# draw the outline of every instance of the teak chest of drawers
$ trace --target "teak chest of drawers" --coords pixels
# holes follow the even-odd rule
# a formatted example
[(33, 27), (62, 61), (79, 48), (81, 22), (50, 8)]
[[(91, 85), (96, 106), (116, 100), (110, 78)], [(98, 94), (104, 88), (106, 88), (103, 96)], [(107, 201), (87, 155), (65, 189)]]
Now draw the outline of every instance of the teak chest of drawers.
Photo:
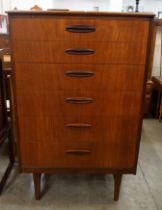
[(40, 173), (113, 173), (115, 180), (115, 188), (114, 199), (118, 201), (122, 174), (127, 173), (136, 174), (142, 119), (142, 110), (143, 98), (149, 55), (153, 14), (85, 12), (9, 12), (13, 68), (14, 114), (14, 125), (17, 135), (19, 151), (20, 172), (33, 173), (36, 193), (36, 198), (40, 199)]

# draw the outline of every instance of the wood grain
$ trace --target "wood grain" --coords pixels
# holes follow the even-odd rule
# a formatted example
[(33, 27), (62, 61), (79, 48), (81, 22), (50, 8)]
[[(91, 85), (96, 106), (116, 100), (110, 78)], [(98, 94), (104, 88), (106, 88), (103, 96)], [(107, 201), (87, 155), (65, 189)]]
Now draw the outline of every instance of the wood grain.
[[(61, 41), (59, 42), (40, 41), (42, 42), (36, 41), (17, 41), (13, 43), (13, 58), (15, 62), (26, 62), (49, 63), (66, 63), (71, 64), (75, 63), (80, 64), (117, 64), (115, 63), (122, 64), (145, 64), (146, 60), (146, 49), (143, 44), (130, 42), (132, 43), (99, 42), (75, 41), (70, 42), (65, 42)], [(95, 51), (95, 53), (91, 55), (70, 55), (64, 52), (67, 50), (72, 48), (79, 49), (91, 49)]]
[[(141, 90), (143, 86), (144, 72), (144, 65), (110, 65), (73, 64), (42, 64), (36, 63), (38, 64), (28, 63), (15, 63), (16, 72), (15, 73), (15, 77), (16, 89), (21, 89), (26, 92), (34, 90), (45, 91), (57, 91), (55, 90), (62, 91), (77, 91), (108, 91), (112, 92), (117, 91), (136, 91), (138, 92), (137, 88), (138, 86)], [(72, 77), (66, 76), (66, 72), (70, 71), (74, 71), (78, 72), (82, 71), (87, 72), (92, 72), (94, 75), (91, 77)], [(21, 73), (23, 68), (23, 74)], [(129, 74), (129, 79), (127, 78)], [(25, 84), (27, 81), (27, 85)], [(140, 78), (142, 79), (135, 79)]]
[[(97, 18), (99, 19), (90, 18), (88, 19), (83, 17), (75, 19), (70, 17), (68, 18), (61, 18), (57, 19), (37, 17), (33, 18), (33, 17), (22, 19), (13, 19), (13, 23), (15, 26), (12, 31), (13, 39), (24, 41), (65, 41), (65, 40), (70, 41), (77, 40), (98, 41), (123, 42), (129, 42), (144, 43), (147, 41), (148, 31), (148, 24), (149, 24), (147, 20), (141, 21), (134, 19), (125, 19), (119, 21), (115, 18), (108, 18), (110, 19), (104, 18), (105, 19)], [(68, 26), (80, 26), (78, 25), (92, 26), (96, 29), (94, 32), (88, 33), (72, 33), (67, 31), (66, 28)]]
[[(92, 172), (101, 173), (106, 172), (115, 174), (115, 200), (118, 200), (122, 174), (125, 173), (136, 173), (137, 162), (142, 122), (142, 106), (149, 56), (152, 21), (153, 15), (151, 14), (120, 13), (72, 12), (10, 12), (11, 34), (13, 56), (14, 80), (14, 90), (19, 147), (20, 167), (21, 171), (34, 173), (71, 172)], [(67, 31), (67, 26), (79, 26), (88, 26), (94, 29), (90, 32), (80, 31), (76, 33)], [(36, 181), (35, 191), (38, 198), (39, 179), (35, 177)], [(89, 100), (89, 103), (75, 103), (73, 102), (84, 101)]]
[[(21, 133), (20, 135), (21, 139), (20, 146), (22, 154), (22, 167), (42, 167), (79, 168), (93, 168), (100, 167), (105, 168), (119, 168), (117, 169), (127, 168), (131, 169), (133, 167), (135, 160), (135, 147), (137, 139), (138, 125), (136, 118), (129, 119), (127, 118), (124, 119), (118, 118), (111, 120), (107, 118), (103, 121), (98, 117), (94, 122), (94, 127), (85, 130), (81, 129), (78, 130), (61, 127), (61, 130), (58, 127), (58, 122), (56, 117), (53, 121), (53, 125), (51, 119), (46, 119), (45, 122), (48, 123), (44, 126), (44, 119), (39, 118), (36, 123), (32, 124), (33, 118), (27, 118), (29, 119), (22, 119), (23, 123), (26, 120), (29, 126), (24, 126), (24, 123), (21, 128)], [(69, 156), (64, 152), (67, 150), (87, 150), (91, 151), (91, 154), (87, 156), (75, 157), (75, 155)], [(41, 138), (45, 134), (47, 135), (45, 139)], [(123, 124), (127, 123), (124, 130)], [(40, 129), (38, 134), (37, 129)], [(30, 127), (34, 125), (34, 128)], [(33, 131), (34, 131), (29, 133), (28, 131)], [(33, 138), (36, 141), (32, 141)], [(62, 134), (60, 134), (60, 130)]]
[[(96, 31), (86, 36), (92, 36), (92, 41), (84, 41), (82, 34), (75, 34), (67, 32), (60, 34), (67, 24), (71, 24), (72, 19), (69, 22), (64, 19), (60, 20), (61, 25), (51, 31), (54, 33), (45, 39), (43, 33), (52, 28), (52, 19), (46, 19), (42, 18), (31, 21), (38, 28), (42, 30), (41, 25), (47, 23), (37, 41), (37, 29), (33, 32), (28, 40), (28, 36), (23, 41), (23, 36), (28, 35), (20, 28), (16, 28), (19, 20), (23, 21), (26, 19), (14, 19), (13, 25), (16, 25), (13, 35), (13, 56), (16, 71), (14, 75), (18, 122), (20, 143), (21, 161), (22, 166), (26, 167), (33, 163), (33, 166), (45, 167), (81, 167), (82, 163), (87, 168), (93, 167), (120, 168), (130, 168), (134, 166), (135, 162), (135, 151), (138, 138), (139, 124), (141, 109), (142, 92), (144, 84), (144, 71), (146, 59), (146, 44), (148, 37), (148, 28), (149, 22), (146, 20), (140, 22), (137, 18), (133, 21), (143, 36), (146, 40), (142, 41), (133, 40), (133, 36), (125, 43), (124, 38), (127, 29), (131, 34), (132, 26), (128, 20), (121, 20), (121, 27), (118, 20), (103, 22), (109, 24), (114, 32), (113, 36), (109, 35), (107, 28), (105, 32), (99, 24), (98, 20), (94, 20)], [(81, 162), (77, 164), (78, 162), (74, 156), (67, 157), (71, 159), (66, 162), (66, 150), (88, 150), (93, 152), (88, 156), (79, 157)], [(64, 50), (72, 48), (81, 49), (91, 49), (96, 52), (92, 55), (67, 55)], [(65, 74), (69, 71), (74, 71), (78, 72), (83, 70), (93, 72), (93, 77), (70, 77)], [(66, 98), (93, 98), (92, 103), (84, 104), (71, 104), (66, 102)], [(71, 124), (88, 124), (92, 126), (85, 128), (77, 127), (66, 127)], [(104, 42), (100, 40), (103, 33), (108, 35)], [(31, 148), (33, 156), (28, 157), (27, 154)], [(18, 39), (19, 35), (19, 31), (24, 34), (20, 40)], [(77, 24), (85, 24), (84, 20), (79, 20)], [(104, 154), (101, 163), (96, 160), (103, 155)], [(53, 22), (58, 26), (59, 19)], [(30, 28), (30, 24), (26, 25)]]

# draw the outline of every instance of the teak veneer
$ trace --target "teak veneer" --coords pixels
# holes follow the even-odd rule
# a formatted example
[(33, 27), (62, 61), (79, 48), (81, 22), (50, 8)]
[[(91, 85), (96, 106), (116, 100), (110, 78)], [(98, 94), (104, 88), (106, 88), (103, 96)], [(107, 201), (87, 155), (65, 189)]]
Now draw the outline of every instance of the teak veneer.
[(40, 199), (40, 181), (42, 173), (81, 173), (100, 174), (113, 173), (115, 184), (114, 200), (119, 200), (119, 195), (122, 175), (127, 173), (136, 174), (142, 122), (144, 90), (147, 74), (154, 15), (150, 13), (118, 13), (96, 12), (48, 12), (10, 11), (9, 14), (12, 55), (14, 105), (14, 125), (17, 135), (19, 151), (19, 161), (20, 171), (26, 173), (33, 173), (36, 199)]

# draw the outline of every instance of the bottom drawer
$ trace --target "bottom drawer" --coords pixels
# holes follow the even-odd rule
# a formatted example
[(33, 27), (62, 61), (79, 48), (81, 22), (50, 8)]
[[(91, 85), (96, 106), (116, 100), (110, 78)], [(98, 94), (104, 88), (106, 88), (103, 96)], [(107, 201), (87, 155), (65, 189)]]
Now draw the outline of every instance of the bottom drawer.
[(135, 161), (135, 148), (133, 144), (127, 145), (123, 142), (124, 143), (116, 142), (101, 141), (99, 142), (82, 142), (58, 144), (51, 144), (49, 145), (45, 143), (31, 142), (24, 142), (20, 144), (21, 156), (21, 167), (24, 168), (106, 168), (129, 169), (133, 168)]

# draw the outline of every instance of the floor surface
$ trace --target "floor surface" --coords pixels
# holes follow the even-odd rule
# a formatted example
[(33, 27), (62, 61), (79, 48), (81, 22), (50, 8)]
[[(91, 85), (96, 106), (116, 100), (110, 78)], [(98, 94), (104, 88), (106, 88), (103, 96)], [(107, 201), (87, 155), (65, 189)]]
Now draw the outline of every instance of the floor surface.
[[(50, 175), (42, 177), (42, 185), (46, 183), (46, 189), (42, 198), (40, 201), (36, 201), (34, 197), (34, 193), (32, 177), (31, 175), (22, 174), (18, 174), (16, 169), (13, 171), (0, 199), (0, 210), (162, 210), (162, 123), (160, 123), (156, 120), (144, 120), (142, 132), (142, 139), (137, 174), (136, 176), (132, 175), (126, 175), (124, 176), (121, 190), (120, 199), (117, 203), (113, 201), (113, 179), (112, 175), (87, 176), (61, 175)], [(2, 174), (2, 170), (6, 163), (5, 153), (1, 154), (0, 167), (0, 175)]]

